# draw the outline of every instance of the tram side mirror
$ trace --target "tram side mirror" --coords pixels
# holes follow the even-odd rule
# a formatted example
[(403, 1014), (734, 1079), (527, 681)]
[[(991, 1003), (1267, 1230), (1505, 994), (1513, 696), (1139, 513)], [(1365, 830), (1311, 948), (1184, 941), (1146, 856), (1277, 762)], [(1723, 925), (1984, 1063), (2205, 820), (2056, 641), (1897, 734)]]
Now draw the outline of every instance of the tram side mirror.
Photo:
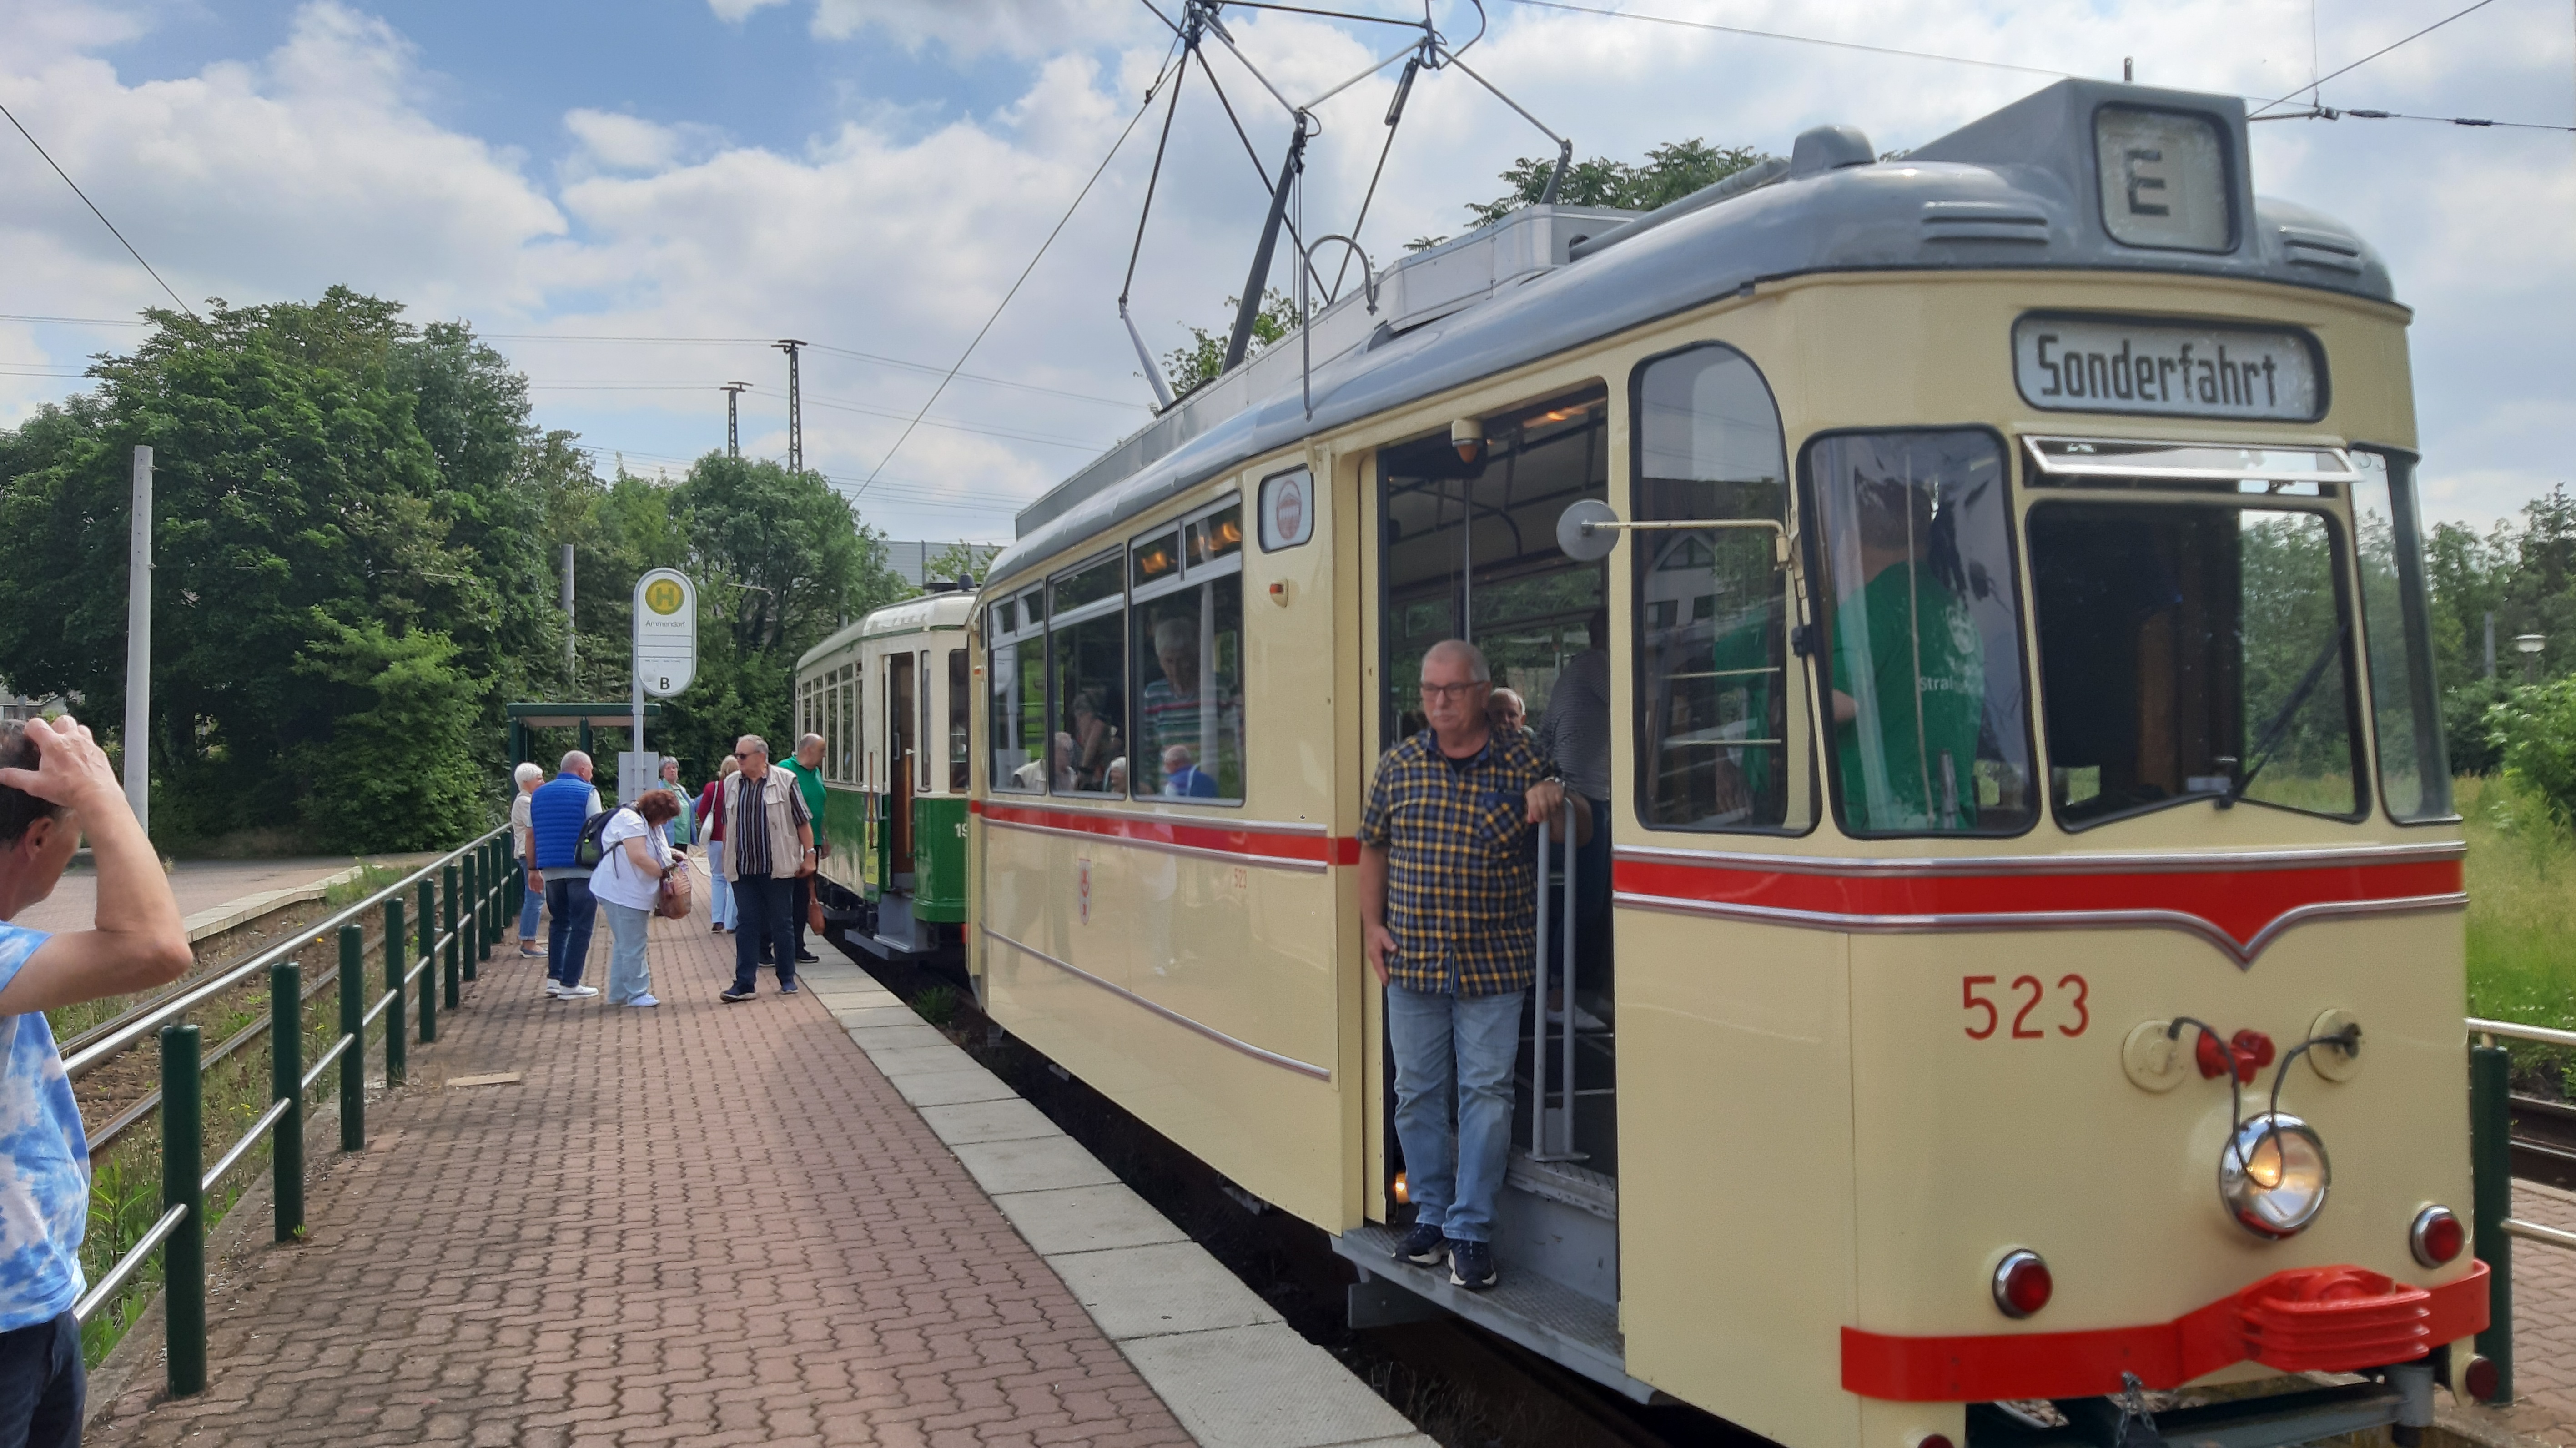
[(1555, 536), (1562, 552), (1577, 562), (1594, 562), (1606, 558), (1616, 547), (1619, 537), (1617, 511), (1602, 500), (1583, 499), (1570, 504), (1559, 517)]

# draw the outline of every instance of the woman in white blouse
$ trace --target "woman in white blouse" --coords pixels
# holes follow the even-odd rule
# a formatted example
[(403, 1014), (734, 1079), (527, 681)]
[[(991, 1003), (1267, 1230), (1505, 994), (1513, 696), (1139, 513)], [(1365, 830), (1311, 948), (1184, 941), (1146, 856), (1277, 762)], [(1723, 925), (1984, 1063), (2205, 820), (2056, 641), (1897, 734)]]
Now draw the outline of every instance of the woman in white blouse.
[(591, 878), (591, 893), (611, 926), (612, 952), (608, 983), (608, 1004), (650, 1007), (660, 1003), (651, 993), (646, 939), (662, 878), (673, 868), (673, 855), (660, 827), (679, 812), (679, 800), (670, 792), (656, 787), (618, 809), (601, 833), (604, 853)]

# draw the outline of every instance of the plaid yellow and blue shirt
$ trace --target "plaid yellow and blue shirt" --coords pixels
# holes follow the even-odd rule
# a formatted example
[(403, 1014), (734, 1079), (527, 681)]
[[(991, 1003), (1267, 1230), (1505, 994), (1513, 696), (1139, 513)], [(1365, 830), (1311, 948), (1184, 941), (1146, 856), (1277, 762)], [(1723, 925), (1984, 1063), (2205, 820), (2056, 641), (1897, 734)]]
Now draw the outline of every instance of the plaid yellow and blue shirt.
[(1535, 746), (1516, 732), (1496, 731), (1473, 759), (1451, 762), (1440, 753), (1433, 732), (1427, 729), (1389, 750), (1381, 759), (1359, 830), (1360, 843), (1390, 854), (1386, 924), (1398, 947), (1387, 964), (1392, 982), (1417, 991), (1482, 996), (1526, 989), (1534, 977), (1535, 826), (1526, 821), (1526, 791), (1553, 772)]

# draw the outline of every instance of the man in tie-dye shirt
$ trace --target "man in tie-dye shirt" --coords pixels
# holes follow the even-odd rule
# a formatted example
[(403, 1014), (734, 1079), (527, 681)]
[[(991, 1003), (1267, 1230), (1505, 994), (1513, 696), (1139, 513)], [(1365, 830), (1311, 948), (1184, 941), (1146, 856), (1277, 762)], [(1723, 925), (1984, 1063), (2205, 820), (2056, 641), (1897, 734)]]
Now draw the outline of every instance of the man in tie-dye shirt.
[[(176, 903), (151, 844), (125, 800), (116, 774), (86, 728), (67, 717), (0, 724), (0, 1444), (55, 1448), (79, 1443), (84, 1391), (80, 1330), (71, 1310), (86, 1286), (79, 1262), (90, 1188), (85, 1130), (44, 1011), (71, 1003), (147, 990), (185, 974), (192, 956)], [(84, 831), (90, 837), (97, 876), (95, 927), (52, 935), (7, 923), (52, 892)]]

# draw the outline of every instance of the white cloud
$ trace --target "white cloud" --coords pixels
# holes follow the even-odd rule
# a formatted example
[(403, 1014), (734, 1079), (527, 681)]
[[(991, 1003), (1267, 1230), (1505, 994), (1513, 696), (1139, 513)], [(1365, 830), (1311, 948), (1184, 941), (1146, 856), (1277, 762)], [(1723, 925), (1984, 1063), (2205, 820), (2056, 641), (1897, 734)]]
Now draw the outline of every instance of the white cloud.
[[(537, 163), (425, 114), (417, 59), (394, 27), (330, 0), (306, 8), (274, 54), (226, 59), (184, 79), (127, 83), (102, 56), (135, 25), (121, 10), (0, 0), (0, 31), (21, 20), (41, 40), (0, 56), (0, 92), (186, 295), (266, 301), (345, 281), (499, 333), (815, 340), (804, 361), (808, 460), (851, 480), (873, 471), (937, 376), (846, 355), (857, 351), (946, 367), (983, 324), (1131, 116), (1170, 39), (1132, 0), (816, 0), (808, 26), (820, 39), (907, 50), (919, 65), (1021, 63), (1019, 94), (982, 115), (869, 95), (797, 146), (728, 144), (721, 114), (690, 117), (688, 96), (655, 95), (656, 122), (609, 108), (567, 112), (560, 153)], [(2257, 127), (2258, 185), (2357, 224), (2390, 258), (2413, 328), (2429, 510), (2489, 519), (2563, 477), (2576, 344), (2560, 334), (2575, 273), (2576, 183), (2563, 164), (2565, 139), (2389, 122), (2284, 122)], [(1919, 144), (2047, 82), (2045, 77), (1488, 3), (1496, 24), (1468, 62), (1589, 154), (1629, 157), (1686, 135), (1784, 152), (1799, 128), (1831, 120), (1860, 124), (1880, 149)], [(2125, 54), (2151, 83), (2276, 96), (2311, 74), (2307, 16), (2208, 0), (1663, 1), (1654, 12), (1907, 49), (2117, 74)], [(867, 496), (869, 518), (901, 536), (1006, 538), (1011, 510), (1145, 419), (1143, 410), (958, 379)], [(745, 378), (745, 448), (783, 451), (783, 363), (765, 344), (660, 345), (504, 339), (535, 380), (541, 414), (648, 472), (722, 443), (724, 380)], [(1136, 133), (968, 365), (969, 373), (1106, 399), (1146, 399), (1115, 308), (1161, 108)], [(1265, 193), (1242, 144), (1193, 73), (1136, 273), (1132, 304), (1152, 346), (1169, 349), (1240, 289)], [(1498, 193), (1495, 171), (1552, 144), (1463, 74), (1420, 79), (1363, 236), (1382, 264), (1411, 236), (1460, 230), (1464, 203)], [(2546, 120), (2564, 113), (2568, 36), (2494, 7), (2327, 87), (2329, 103)], [(116, 317), (155, 300), (150, 283), (30, 155), (0, 146), (0, 183), (17, 204), (0, 219), (0, 311)], [(1272, 11), (1228, 18), (1247, 56), (1290, 96), (1309, 97), (1395, 47), (1400, 36)], [(1379, 157), (1392, 70), (1326, 105), (1306, 174), (1308, 231), (1345, 230)], [(0, 374), (57, 370), (131, 337), (0, 324)], [(2328, 70), (2420, 25), (2400, 0), (2350, 0), (2320, 42)], [(1221, 48), (1210, 57), (1268, 170), (1287, 136), (1280, 110)], [(66, 389), (59, 377), (0, 375), (0, 422)], [(743, 21), (765, 0), (709, 0), (719, 19)], [(1463, 44), (1473, 17), (1444, 2), (1440, 18)]]

